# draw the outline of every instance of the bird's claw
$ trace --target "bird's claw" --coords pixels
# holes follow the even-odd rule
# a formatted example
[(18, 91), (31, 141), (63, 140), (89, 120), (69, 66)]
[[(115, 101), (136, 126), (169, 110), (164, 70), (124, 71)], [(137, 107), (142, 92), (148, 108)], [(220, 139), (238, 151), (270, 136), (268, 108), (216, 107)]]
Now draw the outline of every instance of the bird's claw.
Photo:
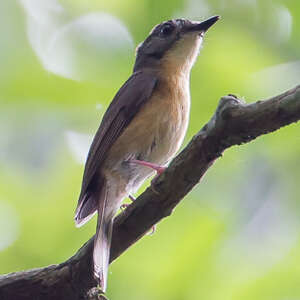
[(151, 229), (151, 231), (147, 232), (147, 235), (153, 235), (155, 233), (156, 229), (156, 225), (153, 225)]
[[(126, 203), (123, 203), (120, 207), (121, 210), (125, 210), (130, 204)], [(128, 195), (128, 198), (133, 202), (136, 200), (132, 195)]]

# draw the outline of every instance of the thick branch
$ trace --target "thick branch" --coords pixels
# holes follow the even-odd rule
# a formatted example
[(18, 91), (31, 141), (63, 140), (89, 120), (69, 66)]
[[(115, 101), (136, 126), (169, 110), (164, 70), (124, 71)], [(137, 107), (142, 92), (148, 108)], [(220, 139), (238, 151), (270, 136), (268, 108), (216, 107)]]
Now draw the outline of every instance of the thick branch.
[[(231, 95), (222, 98), (214, 115), (211, 119), (194, 137), (184, 150), (175, 158), (167, 169), (155, 182), (153, 188), (149, 187), (141, 196), (122, 213), (115, 218), (111, 254), (111, 262), (119, 256), (129, 247), (142, 237), (151, 227), (165, 217), (170, 215), (173, 209), (198, 182), (213, 163), (229, 147), (249, 142), (259, 136), (276, 130), (300, 119), (300, 86), (297, 87), (271, 99), (247, 105), (241, 100)], [(53, 299), (85, 299), (89, 290), (96, 284), (92, 276), (92, 259), (93, 237), (72, 257), (64, 263), (30, 271), (14, 273), (0, 277), (0, 299), (10, 300)]]

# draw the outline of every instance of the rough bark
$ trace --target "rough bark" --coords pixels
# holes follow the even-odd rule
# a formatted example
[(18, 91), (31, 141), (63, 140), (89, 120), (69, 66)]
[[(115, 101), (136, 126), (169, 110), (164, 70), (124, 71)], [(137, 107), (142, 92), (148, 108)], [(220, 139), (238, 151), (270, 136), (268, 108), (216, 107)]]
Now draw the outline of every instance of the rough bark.
[[(122, 213), (115, 218), (110, 261), (113, 261), (144, 235), (155, 224), (172, 213), (173, 209), (198, 182), (217, 158), (221, 156), (224, 151), (231, 146), (249, 142), (259, 136), (276, 130), (291, 123), (296, 122), (300, 119), (300, 84), (299, 86), (271, 99), (248, 104), (232, 95), (224, 96), (220, 101), (215, 113), (209, 122), (197, 133), (186, 147), (172, 162), (163, 174), (142, 194)], [(53, 265), (43, 268), (9, 274), (0, 277), (0, 299), (6, 300), (61, 299), (65, 300), (90, 299), (103, 299), (95, 287), (96, 283), (92, 275), (92, 259), (93, 237), (72, 257), (59, 265)]]

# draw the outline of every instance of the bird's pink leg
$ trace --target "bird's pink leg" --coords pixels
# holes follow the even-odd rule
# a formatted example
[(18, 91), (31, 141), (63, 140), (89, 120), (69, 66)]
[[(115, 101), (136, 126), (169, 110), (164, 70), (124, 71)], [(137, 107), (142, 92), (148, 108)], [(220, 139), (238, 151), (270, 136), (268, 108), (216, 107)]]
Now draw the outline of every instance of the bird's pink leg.
[(157, 175), (159, 175), (163, 173), (165, 171), (166, 167), (163, 167), (154, 163), (152, 163), (140, 160), (133, 159), (129, 161), (132, 163), (133, 163), (148, 167), (156, 171), (157, 173)]
[(155, 170), (157, 173), (157, 175), (152, 179), (151, 184), (152, 188), (154, 192), (159, 193), (154, 189), (153, 184), (156, 180), (159, 175), (160, 175), (165, 171), (166, 167), (161, 166), (157, 164), (144, 161), (140, 160), (133, 159), (128, 162), (133, 163), (148, 167)]

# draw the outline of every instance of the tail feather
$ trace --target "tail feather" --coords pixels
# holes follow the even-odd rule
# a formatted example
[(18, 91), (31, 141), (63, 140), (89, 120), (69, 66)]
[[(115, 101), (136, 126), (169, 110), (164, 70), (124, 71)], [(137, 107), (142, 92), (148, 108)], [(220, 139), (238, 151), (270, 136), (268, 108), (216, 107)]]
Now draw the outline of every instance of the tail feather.
[(78, 206), (76, 210), (75, 219), (76, 226), (79, 227), (86, 223), (97, 211), (98, 213), (97, 226), (94, 244), (93, 258), (94, 266), (94, 276), (98, 279), (101, 289), (105, 292), (107, 285), (108, 265), (109, 267), (110, 249), (112, 232), (113, 220), (113, 211), (111, 211), (111, 204), (108, 203), (108, 192), (106, 180), (102, 177), (98, 184), (97, 188), (94, 189), (93, 193), (90, 192), (83, 195), (80, 199)]
[(93, 259), (94, 263), (94, 271), (95, 277), (99, 278), (100, 285), (104, 293), (105, 292), (107, 285), (108, 267), (109, 265), (110, 249), (112, 232), (113, 220), (111, 215), (107, 215), (107, 191), (106, 184), (103, 184), (99, 201), (98, 214), (98, 218), (96, 234), (94, 245)]
[(94, 261), (94, 271), (95, 277), (99, 278), (100, 285), (104, 293), (106, 290), (107, 284), (108, 270), (110, 254), (111, 238), (112, 228), (113, 222), (111, 218), (98, 230), (95, 241), (93, 257)]

